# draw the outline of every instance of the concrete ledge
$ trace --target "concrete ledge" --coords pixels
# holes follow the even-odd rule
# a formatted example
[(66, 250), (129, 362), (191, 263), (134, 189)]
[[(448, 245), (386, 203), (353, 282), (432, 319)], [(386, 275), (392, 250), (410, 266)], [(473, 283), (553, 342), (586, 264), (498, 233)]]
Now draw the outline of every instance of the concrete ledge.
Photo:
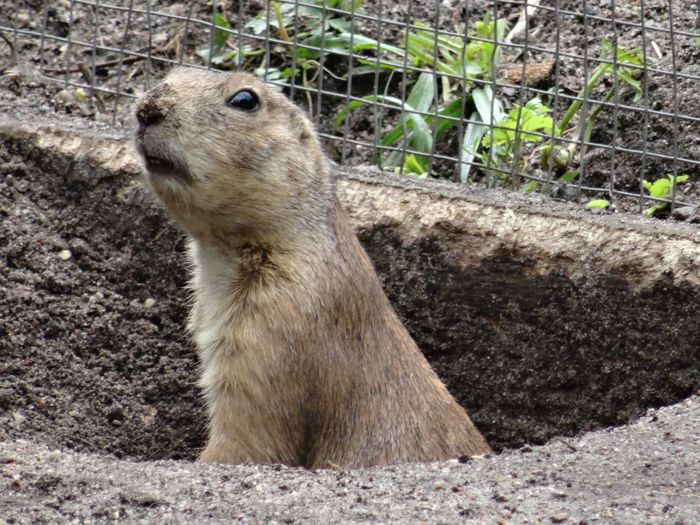
[[(528, 272), (532, 275), (547, 275), (560, 271), (573, 280), (589, 280), (591, 271), (617, 276), (636, 288), (645, 288), (670, 278), (674, 285), (700, 285), (700, 228), (687, 224), (655, 221), (629, 214), (593, 215), (580, 207), (554, 201), (546, 197), (521, 195), (514, 192), (479, 190), (439, 181), (421, 182), (408, 178), (378, 172), (373, 169), (345, 169), (339, 167), (339, 196), (359, 229), (367, 229), (388, 225), (398, 230), (406, 241), (431, 236), (447, 236), (452, 247), (453, 259), (464, 268), (478, 266), (482, 261), (505, 249), (517, 250), (528, 262)], [(69, 122), (54, 124), (46, 122), (31, 124), (6, 119), (0, 123), (0, 136), (3, 140), (18, 142), (47, 156), (44, 160), (54, 168), (64, 165), (70, 175), (91, 179), (114, 176), (139, 177), (141, 168), (129, 137), (95, 125), (96, 131), (73, 125)]]

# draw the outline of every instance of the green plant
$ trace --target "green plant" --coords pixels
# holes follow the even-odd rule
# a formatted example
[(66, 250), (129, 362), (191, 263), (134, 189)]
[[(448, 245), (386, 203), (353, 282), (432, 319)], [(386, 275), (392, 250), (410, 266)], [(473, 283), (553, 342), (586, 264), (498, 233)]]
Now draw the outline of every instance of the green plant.
[[(523, 166), (522, 155), (523, 144), (530, 142), (539, 142), (553, 133), (557, 137), (559, 133), (550, 114), (552, 110), (543, 104), (539, 97), (535, 97), (522, 106), (516, 104), (509, 113), (494, 124), (494, 128), (482, 138), (481, 144), (487, 150), (480, 154), (481, 161), (495, 176), (495, 180), (506, 181), (508, 176), (504, 171), (512, 167), (516, 172), (521, 171)], [(532, 191), (532, 185), (528, 186), (527, 190)]]
[(483, 20), (475, 23), (476, 35), (479, 40), (473, 40), (469, 45), (467, 49), (467, 56), (468, 60), (478, 63), (481, 70), (483, 78), (495, 77), (500, 60), (501, 52), (498, 42), (502, 42), (505, 38), (506, 24), (506, 19), (499, 19), (495, 21), (491, 21), (487, 12)]
[[(228, 59), (233, 56), (228, 52), (224, 53), (228, 39), (231, 34), (231, 27), (225, 17), (220, 13), (216, 13), (214, 16), (211, 40), (209, 44), (197, 51), (197, 55), (205, 62), (218, 66), (227, 64)], [(261, 54), (264, 51), (260, 50)]]
[(475, 22), (475, 31), (472, 36), (477, 38), (465, 45), (465, 38), (442, 34), (420, 22), (413, 23), (421, 29), (412, 28), (405, 31), (402, 43), (409, 65), (420, 68), (432, 68), (445, 75), (440, 75), (443, 100), (448, 100), (458, 87), (467, 83), (470, 78), (490, 79), (495, 72), (500, 61), (500, 46), (496, 43), (504, 39), (506, 24), (504, 18), (492, 22), (487, 14), (483, 20)]
[[(650, 197), (657, 199), (670, 199), (674, 194), (676, 186), (689, 180), (687, 175), (680, 175), (675, 177), (672, 175), (668, 175), (653, 182), (645, 180), (642, 181), (643, 188), (647, 191)], [(668, 207), (669, 202), (660, 202), (648, 208), (644, 209), (642, 213), (646, 216), (651, 217)]]
[[(641, 82), (638, 78), (644, 63), (639, 49), (628, 50), (622, 49), (603, 39), (599, 58), (602, 62), (593, 70), (585, 85), (579, 92), (568, 108), (561, 120), (557, 123), (555, 137), (561, 134), (580, 138), (580, 152), (578, 151), (579, 141), (572, 141), (565, 147), (560, 145), (556, 138), (553, 143), (540, 148), (540, 162), (543, 168), (552, 169), (557, 173), (567, 172), (572, 161), (576, 157), (577, 153), (582, 157), (585, 153), (598, 117), (603, 109), (615, 96), (621, 83), (632, 87), (634, 94), (633, 101), (639, 100), (643, 94)], [(578, 125), (573, 129), (569, 129), (570, 122), (580, 111), (585, 101), (590, 101), (594, 89), (610, 74), (614, 75), (612, 84), (599, 103), (593, 103), (589, 113), (585, 117), (579, 117)]]
[[(404, 53), (401, 49), (377, 41), (361, 34), (358, 26), (349, 15), (353, 13), (362, 13), (362, 0), (308, 0), (306, 5), (298, 5), (270, 0), (268, 9), (262, 11), (244, 26), (256, 35), (269, 31), (283, 42), (275, 44), (271, 50), (272, 64), (263, 62), (268, 55), (264, 49), (243, 45), (240, 49), (229, 43), (232, 28), (223, 15), (217, 14), (214, 19), (214, 26), (211, 44), (197, 52), (201, 59), (221, 69), (231, 69), (236, 66), (263, 71), (268, 81), (272, 75), (279, 84), (284, 84), (293, 76), (300, 76), (302, 85), (307, 87), (314, 82), (321, 69), (328, 75), (339, 78), (334, 72), (322, 65), (322, 48), (324, 57), (335, 55), (348, 56), (369, 52)], [(312, 113), (311, 94), (306, 91), (310, 111)], [(346, 11), (347, 15), (335, 11)], [(357, 69), (353, 74), (361, 74)]]
[[(448, 104), (439, 111), (441, 115), (456, 118), (462, 118), (462, 108), (472, 107), (468, 125), (465, 129), (460, 154), (460, 181), (467, 182), (483, 136), (488, 129), (487, 125), (501, 120), (503, 111), (503, 103), (495, 97), (491, 86), (482, 84), (477, 87), (473, 86), (473, 80), (493, 80), (500, 64), (501, 51), (498, 43), (504, 40), (506, 25), (505, 19), (491, 20), (487, 13), (483, 20), (475, 22), (473, 38), (466, 46), (463, 38), (455, 36), (436, 34), (434, 30), (414, 30), (405, 32), (404, 43), (409, 60), (417, 67), (433, 67), (446, 75), (440, 75), (443, 101)], [(445, 126), (438, 126), (437, 135), (455, 126), (455, 122), (445, 119)], [(461, 98), (455, 99), (460, 93), (469, 93), (470, 99), (462, 103)], [(447, 103), (452, 99), (453, 104)]]
[[(498, 43), (504, 40), (506, 28), (506, 19), (491, 20), (487, 13), (482, 20), (475, 23), (472, 40), (466, 45), (463, 38), (455, 36), (438, 34), (429, 29), (406, 31), (403, 42), (408, 57), (413, 65), (419, 67), (433, 67), (446, 75), (441, 75), (442, 98), (446, 105), (439, 112), (442, 117), (463, 118), (462, 108), (472, 107), (469, 122), (464, 132), (460, 154), (460, 181), (467, 182), (482, 139), (488, 128), (486, 124), (501, 121), (503, 110), (503, 103), (495, 97), (491, 86), (480, 84), (478, 88), (473, 86), (473, 80), (490, 80), (494, 78), (500, 64), (501, 51)], [(438, 125), (437, 133), (438, 137), (456, 124), (453, 120), (444, 119), (444, 125)], [(470, 100), (461, 101), (461, 97), (454, 99), (462, 93), (469, 93)]]
[[(369, 95), (360, 100), (352, 101), (340, 111), (335, 120), (336, 128), (344, 121), (349, 111), (374, 102), (380, 102), (403, 110), (398, 122), (391, 131), (385, 134), (380, 142), (381, 146), (397, 148), (397, 151), (391, 151), (385, 157), (379, 154), (376, 160), (381, 167), (387, 167), (396, 168), (402, 166), (405, 172), (419, 176), (427, 175), (428, 156), (433, 148), (433, 135), (431, 129), (433, 118), (419, 113), (429, 112), (435, 97), (434, 74), (422, 73), (408, 95), (406, 100), (402, 103), (401, 99), (386, 95)], [(402, 156), (402, 154), (407, 148), (426, 155), (415, 154)]]
[[(429, 68), (436, 73), (420, 72), (405, 101), (386, 95), (370, 95), (349, 103), (336, 117), (336, 127), (346, 119), (349, 111), (378, 101), (403, 111), (394, 127), (381, 138), (380, 145), (397, 149), (384, 155), (378, 155), (376, 161), (382, 167), (390, 168), (421, 177), (428, 176), (429, 157), (434, 143), (440, 140), (463, 116), (465, 108), (471, 108), (470, 123), (465, 130), (460, 158), (462, 167), (461, 178), (466, 180), (481, 139), (488, 127), (483, 123), (499, 120), (502, 113), (502, 103), (495, 98), (489, 85), (473, 88), (473, 79), (486, 79), (495, 73), (499, 63), (500, 51), (496, 42), (504, 39), (505, 20), (492, 21), (486, 17), (475, 24), (475, 35), (479, 38), (465, 45), (464, 38), (437, 33), (426, 25), (415, 22), (419, 29), (412, 28), (404, 33), (401, 49), (392, 48), (387, 50), (396, 57), (379, 63), (381, 68), (404, 74), (408, 80), (413, 76), (412, 68)], [(362, 64), (377, 65), (370, 60), (358, 59)]]
[[(402, 53), (401, 49), (378, 41), (362, 34), (359, 26), (350, 15), (364, 13), (362, 6), (363, 0), (308, 0), (309, 5), (296, 5), (292, 3), (281, 4), (272, 0), (270, 4), (275, 16), (263, 11), (245, 26), (257, 34), (261, 34), (271, 28), (277, 32), (279, 39), (285, 41), (284, 45), (277, 46), (275, 50), (285, 63), (291, 58), (296, 59), (300, 68), (310, 63), (312, 67), (318, 68), (318, 61), (322, 55), (336, 55), (347, 56), (359, 54), (364, 52), (381, 50), (388, 53)], [(290, 69), (284, 69), (283, 73), (290, 75), (294, 73)], [(346, 12), (339, 13), (330, 9)]]
[[(583, 156), (601, 111), (615, 96), (622, 84), (632, 87), (635, 101), (642, 97), (642, 86), (638, 77), (643, 64), (639, 50), (624, 50), (603, 39), (599, 58), (601, 62), (592, 72), (586, 83), (571, 103), (562, 118), (555, 123), (549, 115), (550, 109), (537, 98), (531, 100), (521, 108), (517, 103), (507, 115), (495, 121), (495, 125), (500, 128), (488, 134), (481, 141), (482, 150), (478, 156), (491, 174), (496, 184), (509, 184), (509, 178), (505, 172), (510, 169), (516, 173), (524, 170), (523, 147), (527, 142), (537, 143), (549, 138), (549, 143), (536, 148), (529, 158), (538, 158), (542, 167), (559, 175), (559, 182), (570, 183), (579, 176), (579, 172), (571, 167), (577, 156)], [(590, 101), (594, 90), (609, 76), (614, 80), (600, 101), (594, 102), (585, 118), (579, 115), (585, 101)], [(539, 185), (534, 181), (529, 181), (522, 189), (527, 192), (534, 191)], [(580, 140), (570, 140), (567, 146), (561, 145), (560, 137), (573, 136)], [(579, 116), (577, 126), (572, 129), (570, 125), (575, 116)], [(548, 185), (543, 191), (551, 189)]]
[(609, 207), (611, 203), (606, 199), (594, 199), (589, 201), (586, 205), (587, 210), (588, 209), (606, 209)]

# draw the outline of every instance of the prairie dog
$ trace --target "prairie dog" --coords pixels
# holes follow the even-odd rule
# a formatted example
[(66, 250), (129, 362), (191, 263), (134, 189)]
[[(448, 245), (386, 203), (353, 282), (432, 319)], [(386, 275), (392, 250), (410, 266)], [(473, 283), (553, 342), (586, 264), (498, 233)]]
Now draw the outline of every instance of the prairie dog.
[(188, 323), (201, 359), (200, 383), (208, 406), (209, 438), (200, 460), (229, 463), (277, 463), (314, 468), (334, 466), (354, 468), (405, 462), (422, 462), (490, 452), (488, 444), (427, 363), (388, 302), (373, 267), (337, 201), (334, 180), (312, 125), (300, 109), (252, 75), (176, 69), (159, 85), (144, 94), (137, 104), (137, 147), (144, 161), (148, 184), (189, 237), (194, 303)]

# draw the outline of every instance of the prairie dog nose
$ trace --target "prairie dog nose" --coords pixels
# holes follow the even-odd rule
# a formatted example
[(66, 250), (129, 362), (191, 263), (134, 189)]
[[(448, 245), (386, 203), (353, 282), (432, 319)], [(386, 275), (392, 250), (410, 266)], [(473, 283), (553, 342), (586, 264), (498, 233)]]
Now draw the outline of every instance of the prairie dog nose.
[(154, 105), (150, 99), (139, 102), (137, 108), (136, 117), (138, 122), (141, 127), (147, 127), (151, 125), (156, 124), (164, 118), (164, 113), (155, 103)]
[(170, 89), (167, 84), (163, 84), (152, 89), (144, 94), (137, 104), (136, 117), (139, 124), (142, 128), (157, 124), (164, 119), (174, 104), (174, 100), (169, 96)]

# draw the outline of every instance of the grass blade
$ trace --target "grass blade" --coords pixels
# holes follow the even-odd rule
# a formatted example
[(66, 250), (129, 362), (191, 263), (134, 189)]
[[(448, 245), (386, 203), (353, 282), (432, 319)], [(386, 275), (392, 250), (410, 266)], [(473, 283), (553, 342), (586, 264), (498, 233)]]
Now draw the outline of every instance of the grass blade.
[(473, 162), (476, 155), (482, 139), (489, 127), (484, 124), (479, 112), (475, 110), (470, 117), (470, 122), (466, 128), (462, 143), (462, 150), (460, 156), (460, 181), (465, 184), (468, 180), (469, 174), (473, 166)]

